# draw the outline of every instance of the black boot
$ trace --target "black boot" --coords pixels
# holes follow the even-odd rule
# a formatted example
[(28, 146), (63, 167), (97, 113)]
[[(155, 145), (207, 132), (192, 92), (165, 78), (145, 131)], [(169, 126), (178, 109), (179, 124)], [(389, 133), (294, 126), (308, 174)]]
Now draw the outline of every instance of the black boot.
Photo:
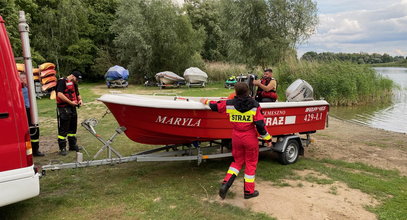
[(39, 151), (39, 142), (33, 142), (31, 143), (32, 145), (33, 155), (34, 157), (38, 157), (45, 156), (42, 152)]
[(250, 194), (251, 193), (246, 194), (245, 192), (244, 196), (244, 199), (248, 199), (256, 197), (260, 194), (259, 193), (256, 189), (254, 192)]
[(36, 157), (40, 157), (45, 156), (45, 154), (39, 151), (35, 152), (33, 152), (33, 156)]
[(228, 181), (224, 181), (221, 186), (219, 190), (219, 196), (223, 199), (225, 199), (227, 193), (229, 189), (232, 185), (236, 177), (237, 176), (233, 174), (229, 180)]
[(69, 151), (74, 151), (79, 152), (82, 148), (77, 145), (77, 140), (75, 136), (70, 136), (68, 137), (69, 145)]
[(69, 151), (74, 151), (78, 152), (83, 149), (81, 148), (83, 147), (81, 147), (77, 145), (73, 146), (69, 146)]
[(64, 156), (68, 155), (67, 154), (66, 147), (66, 140), (60, 140), (59, 138), (58, 143), (60, 151), (58, 154)]

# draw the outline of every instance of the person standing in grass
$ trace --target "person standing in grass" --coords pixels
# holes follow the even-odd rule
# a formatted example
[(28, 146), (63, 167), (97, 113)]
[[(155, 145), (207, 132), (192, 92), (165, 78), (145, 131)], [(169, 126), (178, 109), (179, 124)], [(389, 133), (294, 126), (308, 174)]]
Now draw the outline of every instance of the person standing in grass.
[(34, 126), (31, 122), (30, 105), (28, 92), (27, 83), (27, 79), (26, 72), (25, 74), (24, 72), (20, 74), (20, 81), (22, 85), (22, 91), (24, 99), (24, 104), (25, 104), (28, 121), (29, 126), (30, 130), (30, 134), (31, 144), (33, 152), (33, 156), (37, 157), (46, 156), (41, 152), (39, 150), (39, 142), (40, 130), (38, 126)]
[(277, 92), (277, 82), (275, 78), (274, 79), (272, 73), (273, 75), (272, 69), (264, 69), (264, 74), (262, 78), (258, 80), (254, 80), (253, 83), (255, 86), (259, 86), (256, 95), (256, 100), (259, 102), (274, 102), (276, 101), (278, 97)]
[(77, 112), (76, 108), (82, 105), (82, 99), (79, 93), (78, 87), (78, 83), (82, 78), (81, 72), (77, 71), (73, 71), (68, 77), (59, 79), (57, 83), (56, 90), (57, 111), (58, 129), (58, 143), (60, 151), (59, 154), (65, 156), (67, 153), (66, 148), (67, 138), (69, 142), (69, 150), (78, 152), (80, 149), (77, 144), (76, 134), (77, 128)]
[(236, 95), (233, 99), (223, 100), (217, 102), (202, 98), (201, 103), (209, 105), (212, 111), (214, 111), (227, 114), (232, 125), (232, 153), (234, 160), (231, 164), (223, 181), (219, 190), (219, 196), (223, 199), (225, 198), (228, 190), (232, 185), (235, 179), (244, 165), (245, 165), (244, 185), (244, 198), (248, 199), (259, 196), (259, 192), (255, 188), (255, 174), (258, 161), (259, 148), (258, 143), (259, 141), (257, 132), (259, 133), (262, 139), (266, 141), (268, 147), (272, 147), (271, 138), (265, 127), (264, 118), (261, 112), (261, 108), (258, 102), (249, 96), (249, 89), (248, 84), (241, 82), (235, 84), (235, 91)]

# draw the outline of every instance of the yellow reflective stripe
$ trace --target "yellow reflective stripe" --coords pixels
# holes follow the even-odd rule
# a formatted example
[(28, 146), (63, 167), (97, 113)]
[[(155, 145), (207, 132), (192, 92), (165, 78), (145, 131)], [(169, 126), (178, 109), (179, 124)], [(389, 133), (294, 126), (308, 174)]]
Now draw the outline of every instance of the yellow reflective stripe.
[(58, 134), (58, 139), (66, 140), (65, 139), (67, 138), (59, 135)]
[(227, 110), (226, 112), (230, 114), (234, 114), (247, 115), (255, 115), (256, 113), (256, 111), (251, 110), (244, 112), (243, 113), (235, 109), (227, 109)]
[(230, 167), (229, 168), (229, 169), (227, 173), (238, 176), (239, 172), (236, 168)]
[[(227, 111), (226, 109), (227, 112), (230, 111), (236, 110), (236, 108), (232, 105), (227, 105), (226, 107)], [(253, 111), (255, 114), (257, 110), (257, 108), (255, 107), (251, 109), (248, 111)]]
[(39, 142), (39, 139), (31, 139), (31, 142)]
[(76, 134), (67, 134), (68, 137), (72, 137), (77, 135)]
[(232, 122), (246, 122), (250, 123), (253, 122), (254, 118), (254, 116), (256, 113), (256, 111), (254, 111), (250, 110), (243, 113), (242, 113), (237, 110), (232, 109), (228, 109), (227, 112), (228, 114), (229, 112), (229, 120)]
[(228, 173), (233, 174), (235, 174), (237, 176), (239, 174), (239, 170), (237, 170), (237, 169), (233, 167), (229, 167)]
[(244, 178), (245, 182), (253, 183), (255, 180), (255, 175), (249, 175), (245, 174)]
[(270, 140), (272, 138), (269, 134), (269, 133), (264, 134), (266, 135), (261, 135), (261, 138), (264, 140)]

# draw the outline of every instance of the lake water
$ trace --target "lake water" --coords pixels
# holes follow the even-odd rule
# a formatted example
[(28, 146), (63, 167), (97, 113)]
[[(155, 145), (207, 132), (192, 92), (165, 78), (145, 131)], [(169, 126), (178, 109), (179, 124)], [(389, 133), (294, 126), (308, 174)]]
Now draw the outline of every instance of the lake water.
[(394, 81), (400, 88), (393, 91), (393, 96), (391, 102), (385, 101), (366, 106), (350, 107), (332, 107), (330, 113), (332, 115), (347, 120), (367, 125), (373, 127), (396, 132), (407, 133), (407, 68), (389, 67), (378, 67), (374, 68), (377, 72)]

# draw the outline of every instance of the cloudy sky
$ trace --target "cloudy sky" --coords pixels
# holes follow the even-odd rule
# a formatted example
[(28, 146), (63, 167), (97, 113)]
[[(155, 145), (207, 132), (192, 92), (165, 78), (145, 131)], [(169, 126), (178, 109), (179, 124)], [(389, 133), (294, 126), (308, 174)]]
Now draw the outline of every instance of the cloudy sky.
[(356, 53), (361, 52), (372, 53), (376, 52), (381, 54), (386, 53), (394, 56), (398, 55), (407, 56), (407, 0), (342, 0), (315, 0), (318, 8), (319, 24), (316, 32), (309, 40), (298, 47), (298, 55), (300, 56), (304, 53), (309, 51), (322, 52), (337, 52)]

